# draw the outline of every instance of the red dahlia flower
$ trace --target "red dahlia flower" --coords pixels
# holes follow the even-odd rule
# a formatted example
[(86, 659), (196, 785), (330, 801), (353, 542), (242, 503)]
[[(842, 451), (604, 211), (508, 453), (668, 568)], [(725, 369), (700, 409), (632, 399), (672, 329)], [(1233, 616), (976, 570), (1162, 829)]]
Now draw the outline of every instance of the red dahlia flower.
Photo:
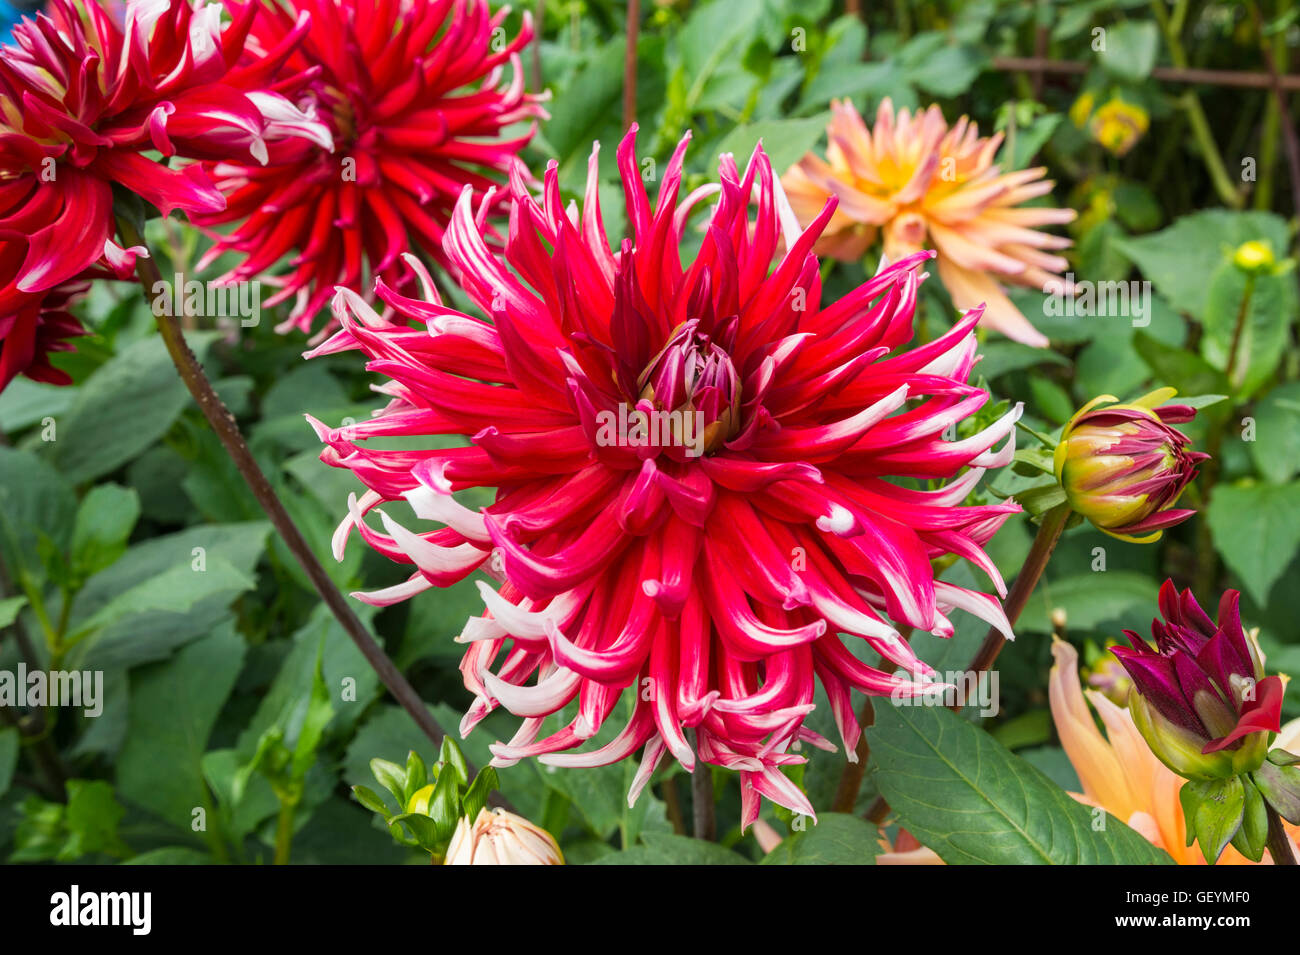
[[(667, 751), (689, 770), (699, 761), (740, 771), (746, 826), (757, 817), (760, 794), (805, 815), (813, 808), (781, 768), (805, 759), (790, 750), (798, 741), (835, 749), (802, 724), (821, 680), (851, 760), (860, 734), (849, 693), (919, 695), (931, 673), (888, 620), (951, 636), (950, 610), (962, 608), (1010, 631), (996, 598), (934, 579), (933, 559), (963, 556), (1004, 585), (981, 547), (1018, 505), (959, 506), (986, 469), (1011, 461), (1018, 408), (962, 440), (944, 441), (940, 433), (979, 410), (989, 395), (966, 382), (976, 359), (976, 308), (936, 340), (908, 349), (924, 252), (898, 262), (838, 301), (823, 302), (818, 260), (810, 251), (834, 210), (834, 201), (801, 232), (760, 147), (742, 176), (730, 154), (720, 161), (720, 181), (679, 199), (685, 138), (671, 158), (652, 209), (634, 154), (634, 127), (617, 152), (633, 236), (611, 255), (602, 226), (594, 151), (582, 212), (566, 211), (551, 162), (540, 205), (515, 174), (505, 265), (491, 255), (482, 236), (487, 197), (475, 215), (469, 189), (459, 199), (444, 246), (466, 292), (491, 323), (446, 307), (425, 281), (426, 302), (404, 298), (381, 281), (377, 293), (403, 320), (390, 323), (345, 289), (334, 304), (343, 328), (316, 353), (359, 347), (390, 381), (381, 388), (393, 401), (371, 421), (334, 430), (312, 421), (327, 446), (322, 460), (352, 470), (369, 487), (335, 537), (340, 555), (351, 527), (382, 554), (415, 568), (408, 582), (360, 598), (382, 606), (464, 578), (479, 567), (502, 581), (499, 590), (479, 584), (488, 611), (464, 628), (464, 683), (477, 697), (460, 727), (466, 733), (498, 705), (525, 719), (513, 740), (492, 746), (498, 766), (532, 756), (558, 766), (596, 766), (621, 759), (645, 746), (633, 799)], [(417, 534), (380, 511), (383, 533), (364, 521), (369, 509), (404, 496), (417, 516), (446, 526)], [(394, 451), (367, 445), (371, 437), (440, 435), (466, 436), (469, 447)], [(635, 712), (614, 740), (592, 752), (570, 753), (599, 731), (629, 686)], [(695, 261), (683, 266), (680, 241), (694, 206), (716, 195)], [(495, 487), (495, 503), (476, 512), (454, 499), (455, 491)], [(888, 674), (863, 662), (842, 635), (900, 667)], [(575, 718), (540, 740), (545, 717), (576, 701)], [(894, 482), (898, 477), (952, 482), (925, 490)]]
[(1278, 676), (1264, 676), (1263, 663), (1253, 643), (1242, 630), (1238, 590), (1225, 591), (1219, 606), (1217, 624), (1206, 615), (1189, 589), (1180, 594), (1172, 581), (1166, 581), (1159, 593), (1159, 609), (1165, 621), (1152, 621), (1153, 647), (1133, 631), (1124, 630), (1133, 648), (1111, 648), (1133, 680), (1129, 707), (1138, 728), (1156, 756), (1177, 774), (1194, 779), (1222, 778), (1258, 769), (1268, 749), (1269, 735), (1279, 731), (1284, 684)]
[[(468, 183), (481, 198), (534, 133), (503, 139), (502, 129), (521, 120), (545, 115), (538, 96), (525, 94), (518, 52), (532, 37), (531, 19), (525, 13), (522, 31), (508, 44), (498, 40), (508, 8), (492, 14), (484, 0), (277, 0), (257, 20), (248, 42), (241, 70), (318, 106), (337, 144), (333, 154), (308, 142), (285, 142), (271, 148), (271, 161), (262, 167), (229, 160), (211, 166), (230, 202), (226, 209), (201, 220), (207, 224), (239, 223), (228, 235), (221, 236), (203, 264), (230, 250), (245, 256), (222, 280), (254, 279), (292, 252), (291, 271), (275, 280), (283, 288), (265, 304), (294, 299), (292, 314), (283, 327), (307, 329), (338, 286), (369, 287), (377, 275), (391, 287), (406, 289), (415, 277), (398, 259), (413, 243), (444, 266), (443, 237), (457, 196)], [(260, 6), (260, 0), (229, 4), (239, 11)], [(287, 43), (294, 51), (281, 67), (276, 61)], [(310, 11), (312, 30), (302, 33), (301, 16)], [(514, 73), (510, 82), (503, 79), (507, 63)], [(502, 196), (488, 210), (505, 209)]]
[(168, 0), (130, 0), (112, 13), (101, 3), (52, 0), (50, 11), (18, 24), (0, 59), (0, 325), (4, 345), (0, 365), (0, 387), (28, 367), (50, 380), (41, 348), (80, 329), (63, 308), (68, 295), (50, 291), (100, 274), (129, 275), (136, 251), (114, 244), (113, 185), (142, 197), (162, 211), (213, 212), (224, 208), (225, 200), (199, 164), (170, 168), (145, 155), (149, 151), (195, 159), (234, 155), (265, 159), (267, 141), (284, 135), (308, 135), (328, 146), (328, 133), (276, 93), (231, 85), (228, 74), (256, 11), (251, 9), (223, 26), (220, 5)]

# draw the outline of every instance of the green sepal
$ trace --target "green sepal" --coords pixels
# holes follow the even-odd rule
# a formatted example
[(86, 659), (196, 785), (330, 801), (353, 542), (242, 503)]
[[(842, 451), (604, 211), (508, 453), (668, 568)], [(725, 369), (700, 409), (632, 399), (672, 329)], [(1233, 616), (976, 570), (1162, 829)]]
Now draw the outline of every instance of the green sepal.
[(355, 798), (362, 806), (382, 816), (388, 822), (391, 814), (380, 796), (368, 787), (360, 785), (356, 785), (351, 788)]
[(1265, 761), (1252, 775), (1255, 784), (1267, 802), (1284, 819), (1290, 823), (1300, 825), (1300, 764), (1279, 766), (1270, 761)]
[(373, 758), (370, 762), (370, 768), (377, 781), (392, 794), (400, 806), (405, 807), (405, 770), (397, 764), (380, 758)]
[(1249, 776), (1242, 778), (1244, 798), (1244, 805), (1241, 826), (1232, 840), (1232, 844), (1242, 855), (1255, 862), (1259, 862), (1267, 845), (1268, 833), (1268, 818), (1265, 800)]
[(1223, 779), (1207, 780), (1189, 780), (1180, 791), (1179, 796), (1186, 820), (1188, 845), (1194, 840), (1198, 842), (1207, 864), (1214, 864), (1241, 827), (1245, 805), (1245, 788), (1241, 778), (1235, 776)]

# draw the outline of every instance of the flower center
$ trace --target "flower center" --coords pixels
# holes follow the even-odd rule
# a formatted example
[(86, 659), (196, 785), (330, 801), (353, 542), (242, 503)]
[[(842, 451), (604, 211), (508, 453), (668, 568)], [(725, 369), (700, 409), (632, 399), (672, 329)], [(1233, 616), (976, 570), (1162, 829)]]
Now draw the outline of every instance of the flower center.
[(736, 434), (740, 426), (741, 380), (728, 351), (710, 336), (698, 331), (698, 320), (689, 320), (676, 329), (665, 346), (647, 365), (638, 377), (639, 402), (649, 401), (657, 412), (670, 414), (682, 431), (682, 444), (700, 444), (705, 453), (715, 451)]

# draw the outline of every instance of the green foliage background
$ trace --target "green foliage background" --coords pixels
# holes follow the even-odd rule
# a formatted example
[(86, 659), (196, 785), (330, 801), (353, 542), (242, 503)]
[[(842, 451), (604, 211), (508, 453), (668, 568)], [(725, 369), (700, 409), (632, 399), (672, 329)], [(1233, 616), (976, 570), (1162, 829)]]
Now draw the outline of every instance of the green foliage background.
[[(1068, 640), (1096, 648), (1153, 618), (1157, 586), (1171, 575), (1213, 605), (1224, 587), (1241, 588), (1246, 625), (1259, 627), (1271, 671), (1300, 672), (1300, 637), (1289, 599), (1300, 586), (1300, 362), (1295, 275), (1260, 278), (1247, 323), (1245, 357), (1231, 382), (1224, 372), (1243, 284), (1229, 257), (1241, 241), (1265, 239), (1281, 259), (1294, 247), (1296, 197), (1287, 181), (1279, 124), (1297, 122), (1266, 91), (1192, 87), (1151, 79), (1156, 66), (1262, 70), (1261, 44), (1293, 64), (1300, 30), (1292, 0), (1262, 3), (1260, 32), (1246, 3), (1129, 0), (873, 3), (865, 17), (828, 0), (685, 0), (647, 4), (636, 52), (641, 151), (662, 165), (685, 128), (694, 131), (687, 186), (706, 182), (723, 151), (745, 158), (760, 137), (780, 170), (823, 142), (829, 100), (845, 96), (868, 116), (886, 95), (901, 107), (939, 103), (950, 122), (966, 112), (986, 131), (1005, 130), (1004, 165), (1046, 164), (1058, 183), (1053, 201), (1080, 209), (1070, 261), (1078, 279), (1151, 282), (1151, 324), (1136, 329), (1125, 318), (1051, 319), (1038, 292), (1016, 292), (1016, 302), (1053, 341), (1046, 351), (988, 336), (979, 370), (995, 398), (1027, 403), (1026, 425), (1051, 435), (1082, 402), (1104, 391), (1126, 399), (1167, 384), (1188, 395), (1215, 396), (1187, 431), (1220, 462), (1187, 496), (1203, 512), (1153, 546), (1124, 545), (1083, 524), (1069, 530), (999, 664), (1003, 712), (980, 725), (942, 710), (877, 708), (870, 769), (853, 814), (822, 813), (819, 826), (791, 829), (789, 815), (765, 805), (763, 817), (788, 839), (767, 858), (740, 829), (736, 778), (716, 773), (721, 844), (684, 839), (669, 788), (689, 815), (688, 780), (663, 770), (633, 809), (625, 803), (633, 765), (560, 772), (526, 762), (501, 772), (502, 791), (519, 810), (558, 836), (570, 862), (803, 864), (873, 861), (878, 834), (861, 816), (883, 794), (906, 827), (949, 862), (1161, 861), (1161, 855), (1115, 819), (1100, 833), (1065, 792), (1079, 786), (1053, 732), (1045, 698), (1053, 610), (1064, 610)], [(0, 857), (18, 861), (269, 862), (288, 825), (293, 863), (422, 862), (349, 796), (350, 785), (371, 783), (369, 759), (436, 755), (322, 607), (177, 380), (138, 290), (97, 288), (82, 308), (91, 336), (58, 361), (80, 384), (57, 389), (18, 379), (0, 399), (0, 554), (7, 574), (0, 600), (0, 670), (17, 668), (20, 631), (43, 665), (105, 672), (104, 714), (52, 710), (35, 736), (0, 723)], [(291, 513), (322, 558), (354, 482), (318, 462), (319, 445), (302, 412), (335, 425), (378, 407), (361, 364), (347, 354), (304, 363), (305, 335), (276, 335), (271, 314), (255, 329), (196, 328), (189, 336)], [(536, 171), (554, 157), (565, 194), (581, 195), (592, 140), (601, 140), (605, 224), (615, 238), (625, 230), (612, 149), (621, 137), (626, 5), (604, 0), (546, 2), (539, 58), (552, 112), (525, 157)], [(469, 701), (456, 670), (462, 621), (482, 608), (472, 581), (363, 617), (448, 729)], [(1109, 154), (1067, 116), (1082, 91), (1134, 101), (1151, 115), (1151, 131), (1122, 159)], [(328, 571), (345, 591), (396, 584), (401, 572), (355, 543)], [(963, 666), (984, 630), (966, 615), (952, 642), (917, 636), (918, 653), (940, 670)], [(845, 762), (842, 754), (816, 753), (794, 777), (828, 811)], [(181, 223), (152, 221), (147, 238), (183, 271), (204, 242)], [(997, 67), (996, 58), (1035, 52), (1084, 65), (1083, 74), (1048, 74), (1037, 94), (1031, 77)], [(1008, 580), (1025, 557), (1033, 529), (1027, 518), (1009, 523), (988, 548)], [(936, 336), (955, 314), (938, 282), (925, 283), (920, 335)], [(490, 742), (513, 734), (513, 718), (495, 714), (463, 744), (470, 761), (485, 766)], [(829, 294), (846, 292), (865, 278), (862, 264), (826, 266)], [(1011, 495), (1036, 480), (1030, 466), (998, 475), (993, 491)], [(1192, 128), (1197, 108), (1205, 114), (1221, 169)], [(1286, 717), (1300, 716), (1300, 682), (1287, 696)], [(810, 725), (835, 738), (824, 704)], [(50, 758), (67, 770), (66, 784), (51, 784)], [(959, 564), (946, 576), (988, 586)], [(1093, 50), (1095, 28), (1107, 30), (1106, 52)]]

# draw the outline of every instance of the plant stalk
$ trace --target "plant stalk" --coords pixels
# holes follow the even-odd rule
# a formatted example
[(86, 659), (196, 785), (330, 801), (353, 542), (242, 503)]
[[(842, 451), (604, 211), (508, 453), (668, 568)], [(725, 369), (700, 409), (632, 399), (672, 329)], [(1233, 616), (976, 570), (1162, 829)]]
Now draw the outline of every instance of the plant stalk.
[[(174, 316), (159, 315), (157, 324), (161, 337), (182, 379), (255, 497), (329, 609), (392, 694), (437, 748), (446, 734), (430, 714), (415, 690), (366, 629), (322, 566), (285, 509), (251, 452), (233, 416), (221, 400), (187, 343)], [(137, 275), (147, 298), (162, 279), (154, 258), (142, 256), (137, 259)], [(143, 239), (132, 223), (120, 218), (118, 226), (127, 247), (143, 245)]]
[(1275, 865), (1285, 865), (1296, 866), (1297, 862), (1291, 841), (1284, 828), (1280, 816), (1274, 808), (1266, 803), (1265, 807), (1268, 818), (1268, 829), (1267, 846), (1271, 857)]
[[(1014, 626), (1043, 573), (1072, 512), (1068, 503), (1061, 503), (1044, 514), (1030, 550), (1003, 604), (1008, 621)], [(969, 671), (979, 673), (991, 667), (1007, 640), (996, 627), (991, 627), (979, 649), (968, 666)]]

